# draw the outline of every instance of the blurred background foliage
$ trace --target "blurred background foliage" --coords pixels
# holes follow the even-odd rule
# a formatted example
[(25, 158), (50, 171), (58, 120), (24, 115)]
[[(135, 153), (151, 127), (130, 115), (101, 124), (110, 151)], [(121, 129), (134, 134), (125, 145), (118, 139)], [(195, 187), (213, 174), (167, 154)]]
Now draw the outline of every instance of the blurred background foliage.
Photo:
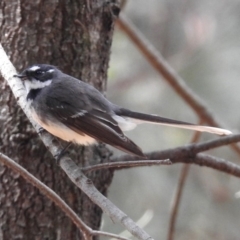
[[(235, 133), (239, 132), (240, 118), (240, 97), (239, 93), (240, 85), (239, 79), (240, 75), (240, 0), (234, 0), (201, 0), (148, 0), (129, 0), (124, 7), (123, 12), (165, 58), (199, 97), (203, 99), (208, 106), (227, 128)], [(239, 223), (240, 213), (240, 200), (234, 196), (240, 189), (240, 181), (236, 178), (214, 170), (192, 165), (184, 190), (177, 220), (175, 239), (179, 240), (194, 239), (213, 239), (224, 240), (239, 239), (240, 233)], [(106, 94), (109, 99), (117, 104), (131, 109), (148, 113), (152, 113), (171, 118), (196, 123), (200, 121), (196, 115), (144, 58), (135, 46), (121, 30), (116, 27), (114, 38), (109, 73), (108, 89)], [(113, 183), (109, 191), (109, 198), (119, 207), (136, 221), (142, 217), (146, 224), (145, 229), (154, 239), (166, 239), (168, 230), (171, 206), (182, 166), (180, 165), (138, 168), (127, 170), (116, 171)], [(145, 151), (161, 150), (188, 144), (194, 133), (190, 131), (153, 125), (143, 125), (126, 134)], [(225, 147), (209, 152), (212, 154), (237, 163), (240, 162), (239, 156), (229, 147)], [(103, 229), (119, 233), (123, 230), (106, 217), (103, 224)], [(200, 141), (213, 139), (219, 137), (204, 133), (201, 137)], [(123, 153), (114, 150), (117, 155)]]

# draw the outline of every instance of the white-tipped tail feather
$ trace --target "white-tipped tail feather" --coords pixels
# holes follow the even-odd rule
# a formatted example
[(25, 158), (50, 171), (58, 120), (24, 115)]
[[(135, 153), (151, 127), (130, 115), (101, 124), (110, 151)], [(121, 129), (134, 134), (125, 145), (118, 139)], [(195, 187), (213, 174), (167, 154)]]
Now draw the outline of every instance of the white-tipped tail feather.
[[(116, 116), (118, 115), (112, 117), (118, 122), (118, 124), (122, 131), (128, 131), (133, 129), (139, 124), (145, 123), (156, 124), (174, 127), (179, 128), (192, 130), (211, 133), (219, 135), (228, 135), (232, 134), (232, 132), (228, 130), (214, 127), (189, 124), (182, 122), (169, 119), (160, 120), (160, 119), (164, 119), (160, 117), (159, 118), (159, 122), (139, 119), (122, 116)], [(156, 118), (159, 116), (152, 115), (150, 115)], [(172, 123), (169, 123), (165, 121), (172, 121)]]
[[(219, 128), (206, 126), (194, 125), (182, 125), (172, 124), (158, 123), (158, 124), (162, 125), (175, 127), (180, 128), (192, 130), (203, 132), (214, 133), (212, 134), (223, 135), (229, 135), (233, 133), (231, 131)], [(152, 122), (147, 122), (150, 123), (154, 123)]]

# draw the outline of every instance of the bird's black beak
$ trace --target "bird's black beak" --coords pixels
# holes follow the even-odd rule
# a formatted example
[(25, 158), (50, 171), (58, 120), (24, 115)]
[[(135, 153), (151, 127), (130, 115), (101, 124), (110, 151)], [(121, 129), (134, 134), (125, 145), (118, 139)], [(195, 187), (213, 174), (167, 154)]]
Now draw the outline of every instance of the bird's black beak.
[(27, 78), (27, 76), (24, 70), (21, 74), (13, 75), (13, 77), (17, 77), (23, 80), (26, 80)]
[(13, 77), (24, 78), (27, 76), (25, 75), (17, 74), (19, 75), (13, 75)]

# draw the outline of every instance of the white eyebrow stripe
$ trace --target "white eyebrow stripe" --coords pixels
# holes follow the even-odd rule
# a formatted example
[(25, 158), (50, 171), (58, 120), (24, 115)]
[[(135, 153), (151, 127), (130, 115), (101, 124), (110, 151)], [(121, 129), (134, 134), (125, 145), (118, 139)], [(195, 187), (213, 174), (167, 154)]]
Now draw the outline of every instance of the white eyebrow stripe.
[(41, 68), (38, 66), (34, 66), (30, 68), (29, 67), (29, 71), (33, 71), (33, 72)]
[(47, 72), (51, 73), (55, 71), (54, 69), (51, 69), (47, 71)]

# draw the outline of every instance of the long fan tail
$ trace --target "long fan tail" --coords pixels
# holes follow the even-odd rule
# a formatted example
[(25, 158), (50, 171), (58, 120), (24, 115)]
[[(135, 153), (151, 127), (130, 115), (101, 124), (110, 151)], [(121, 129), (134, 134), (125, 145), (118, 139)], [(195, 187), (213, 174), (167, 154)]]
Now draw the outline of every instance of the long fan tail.
[(232, 134), (232, 132), (228, 130), (214, 127), (197, 125), (186, 122), (160, 117), (161, 116), (147, 114), (135, 112), (122, 108), (116, 113), (116, 114), (125, 118), (130, 118), (132, 122), (137, 123), (142, 123), (146, 122), (154, 124), (158, 124), (175, 127), (180, 128), (188, 129), (197, 131), (213, 133), (213, 134), (222, 135), (228, 135)]

